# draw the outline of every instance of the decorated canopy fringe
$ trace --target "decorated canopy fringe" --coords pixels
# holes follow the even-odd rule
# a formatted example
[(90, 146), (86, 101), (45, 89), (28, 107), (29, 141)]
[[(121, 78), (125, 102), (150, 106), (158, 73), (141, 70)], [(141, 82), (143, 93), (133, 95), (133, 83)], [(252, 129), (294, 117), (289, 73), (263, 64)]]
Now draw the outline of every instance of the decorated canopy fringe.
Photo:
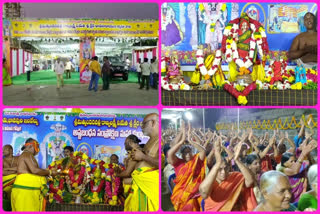
[[(283, 121), (279, 118), (280, 119), (271, 120), (266, 120), (260, 121), (262, 120), (246, 121), (241, 121), (239, 125), (239, 129), (246, 129), (250, 128), (260, 130), (276, 130), (276, 129), (280, 130), (284, 130), (300, 128), (299, 119), (297, 120), (294, 115), (292, 118), (288, 117)], [(307, 128), (317, 128), (317, 122), (314, 120), (313, 115), (309, 115), (306, 119), (305, 115), (302, 115), (302, 119), (304, 123)], [(218, 123), (216, 126), (216, 130), (231, 130), (231, 127), (237, 127), (237, 122), (233, 122), (235, 123)], [(307, 123), (310, 118), (311, 120), (311, 126), (309, 127)]]

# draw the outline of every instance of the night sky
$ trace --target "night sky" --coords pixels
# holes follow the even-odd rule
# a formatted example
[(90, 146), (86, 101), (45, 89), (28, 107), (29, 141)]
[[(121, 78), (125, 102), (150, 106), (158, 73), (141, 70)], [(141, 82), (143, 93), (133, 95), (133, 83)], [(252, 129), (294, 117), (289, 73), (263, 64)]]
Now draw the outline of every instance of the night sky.
[[(238, 115), (238, 109), (236, 108), (229, 108), (231, 109), (225, 108), (226, 109), (219, 108), (221, 109), (215, 108), (217, 109), (211, 108), (213, 109), (205, 109), (205, 126), (206, 128), (210, 128), (215, 131), (215, 126), (217, 121), (219, 121), (221, 117), (226, 116), (232, 116), (236, 122)], [(202, 121), (203, 115), (203, 110), (201, 109), (193, 109), (191, 112), (193, 116), (193, 118), (191, 122), (191, 125), (195, 128), (202, 128), (203, 126), (203, 119)], [(263, 111), (263, 109), (256, 109), (250, 108), (246, 109), (242, 108), (241, 110), (240, 108), (240, 115), (244, 115), (249, 114), (255, 112)], [(162, 120), (162, 125), (163, 129), (166, 129), (169, 124), (172, 123), (171, 120)], [(183, 118), (186, 122), (187, 120), (183, 115)]]
[(154, 3), (21, 3), (21, 6), (24, 8), (25, 18), (83, 18), (106, 19), (159, 19), (158, 4)]

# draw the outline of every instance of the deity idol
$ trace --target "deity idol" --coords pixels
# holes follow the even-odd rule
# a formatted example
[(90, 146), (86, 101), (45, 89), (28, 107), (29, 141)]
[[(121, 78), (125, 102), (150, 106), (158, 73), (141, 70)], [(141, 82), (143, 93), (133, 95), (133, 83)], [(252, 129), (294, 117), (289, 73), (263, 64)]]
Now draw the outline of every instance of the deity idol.
[(166, 69), (166, 76), (164, 77), (162, 77), (161, 84), (163, 89), (168, 90), (189, 90), (190, 88), (191, 87), (184, 82), (183, 73), (180, 69), (180, 67), (178, 61), (176, 57), (172, 56), (170, 60), (170, 64), (169, 65)]
[(192, 84), (196, 84), (201, 80), (200, 73), (204, 77), (205, 81), (204, 85), (199, 88), (202, 89), (209, 89), (213, 87), (217, 87), (221, 86), (224, 82), (225, 78), (220, 65), (221, 59), (221, 54), (212, 52), (210, 44), (208, 44), (208, 48), (204, 48), (204, 50), (202, 50), (202, 45), (197, 51), (197, 64), (195, 70), (191, 79)]
[[(224, 53), (226, 61), (229, 63), (230, 81), (240, 80), (244, 78), (243, 74), (244, 75), (248, 75), (251, 73), (251, 66), (253, 66), (252, 70), (256, 70), (258, 72), (264, 73), (263, 67), (266, 59), (265, 55), (269, 50), (267, 41), (265, 31), (263, 27), (259, 22), (248, 17), (247, 13), (242, 13), (240, 18), (235, 19), (230, 21), (226, 27), (224, 33), (221, 52)], [(252, 81), (250, 76), (250, 78), (247, 76), (245, 81)], [(265, 75), (254, 74), (254, 76), (263, 76)], [(258, 66), (258, 69), (255, 69), (254, 66)], [(240, 77), (237, 78), (238, 74)], [(257, 57), (259, 54), (259, 58)]]

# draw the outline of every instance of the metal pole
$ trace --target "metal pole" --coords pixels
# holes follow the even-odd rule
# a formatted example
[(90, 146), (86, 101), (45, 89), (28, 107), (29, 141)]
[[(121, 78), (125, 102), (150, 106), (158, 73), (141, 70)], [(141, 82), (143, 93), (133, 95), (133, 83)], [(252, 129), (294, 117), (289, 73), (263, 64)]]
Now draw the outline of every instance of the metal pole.
[(203, 109), (203, 127), (205, 133), (205, 109)]
[(240, 126), (239, 128), (240, 125), (239, 122), (239, 113), (240, 109), (238, 107), (238, 133), (239, 131)]
[(176, 117), (175, 122), (175, 130), (179, 129), (178, 128), (177, 126), (178, 124), (178, 120), (177, 122), (178, 119)]

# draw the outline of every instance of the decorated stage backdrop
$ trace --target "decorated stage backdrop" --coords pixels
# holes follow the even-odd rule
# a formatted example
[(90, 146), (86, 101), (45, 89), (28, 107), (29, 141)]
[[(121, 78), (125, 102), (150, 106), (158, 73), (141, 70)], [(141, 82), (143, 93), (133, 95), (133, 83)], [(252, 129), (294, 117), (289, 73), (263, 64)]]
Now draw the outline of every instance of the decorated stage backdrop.
[(95, 40), (96, 39), (88, 37), (90, 38), (85, 37), (87, 38), (81, 38), (80, 41), (80, 83), (90, 83), (92, 73), (93, 72), (89, 69), (90, 65), (89, 63), (92, 57), (95, 56)]
[(21, 148), (24, 144), (26, 139), (31, 137), (37, 140), (40, 144), (40, 153), (36, 156), (41, 168), (45, 168), (56, 158), (61, 158), (64, 146), (70, 146), (74, 147), (75, 151), (81, 151), (87, 154), (88, 156), (108, 162), (111, 154), (117, 154), (122, 162), (126, 153), (124, 146), (125, 139), (128, 135), (133, 134), (139, 137), (143, 143), (147, 143), (148, 137), (144, 136), (141, 130), (141, 123), (145, 115), (121, 114), (90, 114), (82, 113), (78, 114), (70, 113), (41, 113), (19, 112), (3, 112), (3, 145), (10, 144), (14, 149), (14, 155), (21, 155)]
[(288, 51), (294, 38), (301, 32), (305, 32), (305, 28), (303, 22), (303, 17), (307, 12), (311, 12), (316, 15), (318, 6), (314, 3), (283, 3), (281, 4), (273, 3), (185, 3), (163, 3), (161, 11), (161, 34), (162, 56), (167, 56), (174, 55), (179, 57), (179, 62), (183, 65), (196, 65), (196, 51), (199, 45), (210, 44), (213, 50), (220, 49), (223, 35), (223, 30), (229, 21), (239, 17), (241, 13), (246, 12), (252, 18), (262, 23), (266, 30), (267, 38), (270, 50), (271, 57), (277, 57), (278, 54), (286, 55), (286, 51)]

